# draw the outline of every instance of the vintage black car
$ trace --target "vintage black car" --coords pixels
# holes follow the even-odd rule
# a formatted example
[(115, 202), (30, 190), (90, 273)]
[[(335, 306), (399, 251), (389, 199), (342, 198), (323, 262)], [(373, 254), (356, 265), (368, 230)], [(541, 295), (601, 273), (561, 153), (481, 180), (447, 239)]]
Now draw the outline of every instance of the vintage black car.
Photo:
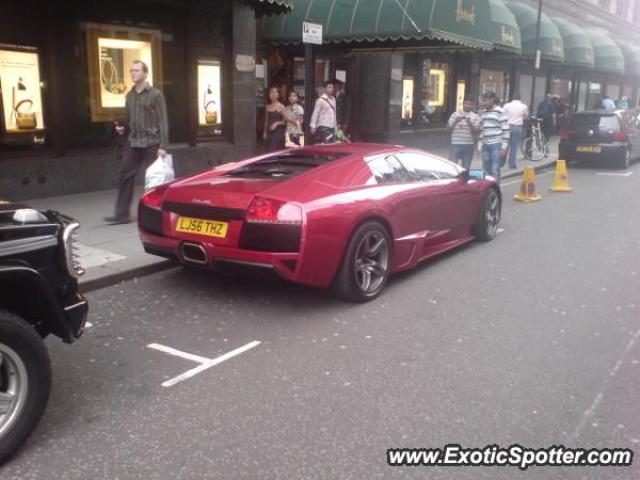
[(83, 271), (74, 261), (74, 235), (80, 224), (54, 211), (42, 212), (20, 205), (0, 200), (0, 465), (14, 453), (35, 427), (45, 409), (51, 385), (51, 369), (49, 356), (43, 338), (52, 333), (68, 344), (81, 336), (87, 316), (88, 304), (78, 291), (78, 277)]

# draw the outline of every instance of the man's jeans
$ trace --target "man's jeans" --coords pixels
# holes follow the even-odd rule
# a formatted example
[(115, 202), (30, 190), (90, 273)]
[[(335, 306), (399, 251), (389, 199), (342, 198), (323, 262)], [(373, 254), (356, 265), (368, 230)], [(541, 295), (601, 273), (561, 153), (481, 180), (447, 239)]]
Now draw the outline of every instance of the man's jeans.
[(474, 150), (474, 144), (452, 144), (450, 148), (450, 160), (456, 163), (460, 160), (463, 168), (469, 169), (473, 158)]
[(514, 169), (517, 168), (516, 162), (518, 153), (520, 146), (520, 142), (522, 135), (523, 131), (523, 127), (518, 125), (510, 125), (510, 133), (508, 161), (509, 167)]
[(501, 143), (497, 143), (493, 144), (488, 144), (483, 145), (482, 149), (483, 165), (483, 169), (498, 180), (499, 182), (500, 178), (501, 156), (500, 154), (502, 145)]

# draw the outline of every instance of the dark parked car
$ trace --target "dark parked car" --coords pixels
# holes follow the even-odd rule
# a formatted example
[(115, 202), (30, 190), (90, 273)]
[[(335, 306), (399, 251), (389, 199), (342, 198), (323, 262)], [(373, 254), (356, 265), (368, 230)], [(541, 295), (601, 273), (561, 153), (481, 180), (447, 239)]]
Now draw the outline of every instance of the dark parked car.
[(632, 109), (630, 110), (577, 112), (570, 120), (566, 128), (560, 132), (561, 140), (559, 146), (560, 158), (569, 161), (602, 161), (623, 169), (627, 169), (632, 159), (640, 154), (640, 131), (638, 127), (638, 110)]
[(0, 465), (14, 453), (35, 427), (45, 409), (51, 385), (51, 369), (49, 357), (43, 338), (52, 333), (70, 344), (82, 334), (88, 310), (87, 302), (78, 292), (78, 277), (83, 271), (74, 261), (74, 233), (80, 225), (71, 219), (52, 211), (43, 212), (0, 200)]

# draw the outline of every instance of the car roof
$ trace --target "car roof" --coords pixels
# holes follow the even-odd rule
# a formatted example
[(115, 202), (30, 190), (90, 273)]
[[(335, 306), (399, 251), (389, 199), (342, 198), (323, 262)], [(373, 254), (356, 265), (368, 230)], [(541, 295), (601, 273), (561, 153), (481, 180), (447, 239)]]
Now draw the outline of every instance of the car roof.
[(393, 145), (376, 143), (353, 143), (349, 144), (338, 144), (316, 145), (306, 146), (301, 149), (303, 152), (316, 153), (339, 152), (351, 155), (363, 156), (369, 156), (380, 153), (386, 153), (398, 151), (405, 148), (397, 145)]

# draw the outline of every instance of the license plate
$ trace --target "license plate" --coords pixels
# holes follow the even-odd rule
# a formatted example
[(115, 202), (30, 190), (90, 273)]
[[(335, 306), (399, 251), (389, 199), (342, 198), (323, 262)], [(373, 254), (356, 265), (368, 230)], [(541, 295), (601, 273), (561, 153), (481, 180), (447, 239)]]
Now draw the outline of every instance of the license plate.
[(577, 152), (594, 153), (601, 153), (603, 147), (599, 146), (578, 146), (577, 148)]
[(176, 231), (186, 233), (190, 233), (214, 237), (224, 238), (227, 235), (228, 223), (226, 222), (215, 221), (181, 216), (178, 219)]

